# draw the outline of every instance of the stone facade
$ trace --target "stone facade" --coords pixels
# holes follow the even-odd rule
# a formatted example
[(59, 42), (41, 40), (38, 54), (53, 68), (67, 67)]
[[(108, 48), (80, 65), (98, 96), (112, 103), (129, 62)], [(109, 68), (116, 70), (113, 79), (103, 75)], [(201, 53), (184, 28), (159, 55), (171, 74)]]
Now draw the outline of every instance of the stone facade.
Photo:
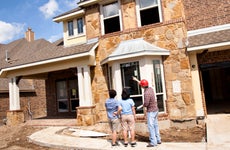
[(92, 107), (78, 107), (76, 108), (77, 112), (76, 110), (77, 114), (76, 112), (77, 118), (77, 125), (80, 126), (88, 126), (96, 124), (96, 117), (95, 106), (90, 106)]
[[(106, 78), (103, 74), (103, 69), (100, 62), (111, 54), (121, 41), (139, 38), (142, 38), (153, 45), (170, 50), (170, 56), (164, 58), (163, 62), (165, 71), (165, 78), (167, 98), (167, 107), (169, 118), (173, 120), (188, 120), (193, 119), (196, 117), (192, 90), (190, 68), (189, 60), (185, 48), (185, 41), (187, 32), (184, 17), (182, 1), (170, 1), (168, 0), (162, 1), (163, 22), (142, 27), (137, 27), (136, 10), (134, 0), (121, 0), (121, 6), (123, 25), (123, 31), (121, 31), (100, 36), (99, 41), (99, 46), (96, 52), (96, 65), (92, 71), (94, 72), (94, 76), (92, 76), (92, 88), (93, 96), (96, 107), (97, 120), (106, 120), (104, 103), (108, 95), (108, 88), (106, 82)], [(86, 9), (86, 29), (91, 31), (86, 33), (88, 38), (93, 38), (100, 35), (99, 13), (99, 8), (95, 6)], [(172, 84), (175, 81), (181, 81), (181, 93), (173, 93)], [(89, 29), (94, 28), (94, 31)]]

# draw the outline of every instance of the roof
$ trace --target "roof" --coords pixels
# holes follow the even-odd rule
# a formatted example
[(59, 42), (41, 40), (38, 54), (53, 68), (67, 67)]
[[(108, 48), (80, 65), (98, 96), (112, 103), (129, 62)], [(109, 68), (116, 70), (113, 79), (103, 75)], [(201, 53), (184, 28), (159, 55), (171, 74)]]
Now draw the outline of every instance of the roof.
[(226, 24), (226, 25), (219, 27), (215, 27), (207, 28), (197, 31), (193, 30), (195, 31), (192, 32), (196, 34), (189, 34), (188, 32), (188, 51), (192, 51), (201, 49), (205, 49), (214, 47), (230, 45), (230, 24)]
[[(79, 45), (77, 45), (69, 47), (64, 47), (63, 44), (63, 40), (61, 39), (53, 43), (51, 43), (43, 39), (41, 39), (30, 42), (29, 43), (25, 38), (21, 39), (5, 45), (1, 47), (0, 54), (0, 69), (2, 69), (17, 66), (22, 65), (49, 60), (77, 54), (79, 54), (90, 51), (92, 47), (93, 47), (97, 44), (95, 43), (91, 43), (87, 44), (87, 43)], [(6, 53), (8, 53), (9, 60), (7, 62), (6, 59)]]
[[(80, 44), (82, 45), (76, 45), (69, 47), (64, 47), (63, 43), (63, 39), (57, 40), (56, 42), (52, 43), (49, 42), (43, 39), (39, 39), (34, 41), (29, 42), (24, 38), (20, 39), (12, 42), (8, 44), (1, 44), (0, 47), (0, 73), (5, 70), (12, 69), (22, 66), (29, 65), (39, 62), (44, 62), (44, 63), (48, 60), (53, 61), (51, 60), (56, 60), (58, 59), (59, 61), (64, 60), (68, 57), (68, 58), (73, 55), (76, 56), (76, 55), (80, 57), (86, 55), (88, 55), (88, 52), (95, 48), (97, 45), (97, 41), (94, 41), (90, 43)], [(20, 91), (23, 92), (33, 92), (34, 88), (29, 80), (23, 79), (19, 82)], [(9, 88), (8, 86), (9, 82), (8, 79), (4, 78), (0, 78), (0, 93), (3, 93), (8, 92)], [(6, 56), (8, 56), (8, 59), (6, 59)]]
[(193, 36), (189, 37), (189, 46), (187, 47), (193, 47), (198, 46), (211, 44), (218, 43), (226, 42), (230, 41), (230, 29), (228, 30), (226, 30), (214, 32), (203, 34)]
[[(32, 80), (27, 79), (23, 79), (19, 82), (19, 86), (20, 92), (34, 92), (35, 90), (35, 88), (34, 88)], [(3, 78), (1, 78), (0, 81), (0, 93), (8, 93), (9, 91), (9, 79)]]
[(139, 39), (135, 39), (124, 41), (122, 41), (114, 51), (114, 52), (101, 62), (103, 64), (109, 61), (112, 61), (126, 58), (133, 57), (148, 55), (169, 55), (170, 53), (170, 51), (153, 45), (147, 42), (143, 39), (141, 38), (137, 38)]

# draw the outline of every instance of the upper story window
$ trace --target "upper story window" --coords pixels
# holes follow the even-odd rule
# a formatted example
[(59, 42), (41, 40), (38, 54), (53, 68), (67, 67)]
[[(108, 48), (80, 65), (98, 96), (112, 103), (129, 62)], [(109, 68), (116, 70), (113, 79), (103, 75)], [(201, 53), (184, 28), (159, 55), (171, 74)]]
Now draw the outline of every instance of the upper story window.
[(163, 21), (161, 20), (162, 16), (161, 18), (161, 13), (160, 0), (137, 0), (137, 4), (140, 4), (137, 7), (138, 12), (136, 13), (140, 14), (138, 16), (139, 19), (138, 20), (138, 25), (141, 26), (157, 23)]
[(104, 28), (103, 34), (105, 34), (114, 32), (119, 31), (121, 30), (120, 15), (119, 8), (119, 4), (117, 1), (109, 4), (102, 5), (101, 9), (103, 21), (103, 24), (102, 25)]
[(76, 18), (78, 19), (74, 19), (70, 21), (68, 21), (67, 26), (68, 32), (68, 36), (76, 36), (84, 34), (84, 22), (83, 18)]
[(83, 18), (78, 18), (77, 21), (77, 28), (78, 34), (82, 34), (83, 33), (83, 29), (84, 25), (83, 22)]
[(74, 30), (73, 21), (68, 21), (68, 34), (69, 36), (73, 36), (74, 34)]

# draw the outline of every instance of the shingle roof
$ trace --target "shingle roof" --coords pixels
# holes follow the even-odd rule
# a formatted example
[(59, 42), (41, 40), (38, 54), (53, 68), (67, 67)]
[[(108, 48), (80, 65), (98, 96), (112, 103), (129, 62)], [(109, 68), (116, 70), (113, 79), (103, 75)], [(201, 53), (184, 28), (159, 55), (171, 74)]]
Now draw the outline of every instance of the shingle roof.
[[(21, 81), (20, 79), (19, 86), (20, 92), (33, 92), (35, 91), (32, 80), (26, 79), (22, 79)], [(0, 81), (0, 93), (8, 93), (9, 91), (9, 79), (3, 78), (1, 78)]]
[(202, 34), (192, 36), (188, 37), (189, 43), (188, 47), (193, 47), (205, 45), (220, 43), (225, 42), (229, 42), (230, 40), (230, 29), (228, 30), (224, 30), (213, 32)]
[[(38, 62), (55, 59), (78, 54), (89, 52), (97, 43), (94, 42), (94, 43), (77, 45), (69, 47), (64, 47), (63, 44), (63, 39), (61, 39), (53, 43), (51, 43), (43, 39), (36, 40), (31, 42), (29, 42), (24, 38), (20, 39), (12, 42), (8, 44), (1, 44), (0, 47), (0, 70), (2, 69), (33, 63)], [(34, 90), (31, 85), (27, 80), (23, 79), (19, 82), (20, 84), (20, 91), (29, 91)], [(8, 92), (8, 79), (6, 79), (0, 78), (0, 92)], [(8, 54), (9, 59), (7, 62), (6, 59), (6, 51)]]
[[(0, 69), (16, 66), (32, 63), (37, 62), (63, 57), (82, 53), (87, 52), (97, 43), (85, 44), (77, 45), (69, 47), (64, 47), (63, 45), (63, 41), (62, 39), (57, 41), (53, 43), (51, 43), (43, 39), (41, 39), (30, 42), (23, 38), (8, 44), (1, 47), (0, 54)], [(5, 59), (5, 55), (6, 51), (8, 51), (9, 60), (8, 63)]]

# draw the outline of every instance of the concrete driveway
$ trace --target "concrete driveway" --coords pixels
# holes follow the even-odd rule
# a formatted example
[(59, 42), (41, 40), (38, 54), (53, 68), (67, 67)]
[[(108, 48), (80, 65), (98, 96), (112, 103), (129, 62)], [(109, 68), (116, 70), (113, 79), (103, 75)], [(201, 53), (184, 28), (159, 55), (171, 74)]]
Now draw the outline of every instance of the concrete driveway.
[(221, 149), (225, 150), (226, 149), (230, 150), (230, 114), (214, 114), (212, 115), (208, 115), (206, 120), (207, 132), (207, 142), (209, 149)]

